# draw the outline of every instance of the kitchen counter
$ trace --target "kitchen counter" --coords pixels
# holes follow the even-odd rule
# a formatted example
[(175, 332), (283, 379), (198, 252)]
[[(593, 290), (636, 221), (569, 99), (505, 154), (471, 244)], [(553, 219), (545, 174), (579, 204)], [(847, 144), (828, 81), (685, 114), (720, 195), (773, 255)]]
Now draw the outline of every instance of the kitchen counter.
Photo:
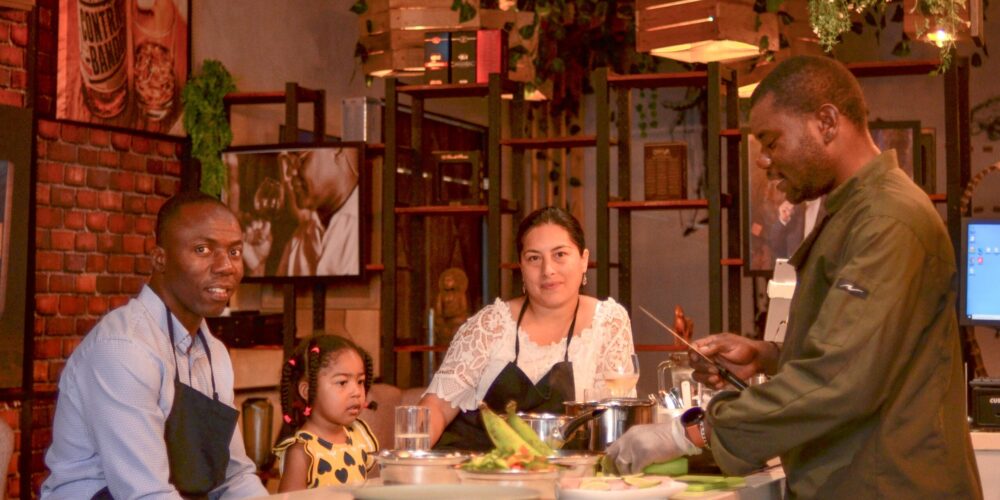
[[(747, 486), (736, 490), (702, 492), (698, 493), (680, 493), (669, 497), (673, 499), (725, 500), (776, 500), (781, 499), (784, 488), (784, 474), (780, 467), (774, 467), (746, 476)], [(334, 487), (329, 487), (272, 495), (265, 498), (269, 500), (353, 500), (354, 496), (347, 490)], [(372, 479), (364, 487), (376, 486), (381, 485), (381, 479)], [(614, 492), (609, 492), (609, 499), (614, 498)]]

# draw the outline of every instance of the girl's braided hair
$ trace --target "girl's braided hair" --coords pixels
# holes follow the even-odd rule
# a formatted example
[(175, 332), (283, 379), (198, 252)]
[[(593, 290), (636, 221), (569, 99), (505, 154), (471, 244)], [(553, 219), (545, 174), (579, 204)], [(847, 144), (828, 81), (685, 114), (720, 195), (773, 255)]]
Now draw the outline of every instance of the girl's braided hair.
[[(373, 362), (371, 357), (365, 350), (349, 339), (340, 336), (320, 334), (304, 339), (295, 349), (283, 365), (280, 392), (283, 423), (279, 441), (291, 435), (302, 426), (309, 415), (316, 398), (317, 376), (320, 370), (330, 364), (337, 354), (345, 350), (354, 350), (364, 362), (365, 376), (364, 386), (366, 393), (370, 389), (373, 377)], [(297, 385), (305, 376), (309, 386), (308, 399), (304, 400), (299, 394)]]

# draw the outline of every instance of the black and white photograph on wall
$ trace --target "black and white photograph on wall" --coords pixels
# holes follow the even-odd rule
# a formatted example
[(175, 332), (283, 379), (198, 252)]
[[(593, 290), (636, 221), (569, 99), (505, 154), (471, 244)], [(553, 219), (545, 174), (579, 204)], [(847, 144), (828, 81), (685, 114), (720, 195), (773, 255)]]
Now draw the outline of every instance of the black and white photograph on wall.
[(896, 151), (899, 166), (919, 185), (926, 188), (927, 184), (924, 171), (921, 150), (921, 125), (919, 121), (879, 121), (869, 122), (869, 128), (873, 139), (877, 147), (882, 151), (892, 149)]
[(746, 263), (744, 268), (748, 275), (768, 276), (773, 272), (776, 259), (789, 259), (823, 214), (822, 197), (793, 205), (777, 187), (779, 181), (767, 179), (766, 170), (756, 166), (762, 145), (753, 135), (746, 133), (741, 143), (743, 175), (744, 225), (743, 252)]
[(245, 275), (249, 280), (300, 277), (356, 276), (361, 274), (364, 194), (360, 170), (363, 160), (362, 147), (352, 144), (239, 147), (228, 150), (222, 155), (229, 172), (228, 188), (224, 194), (225, 202), (239, 215), (244, 227), (244, 255)]

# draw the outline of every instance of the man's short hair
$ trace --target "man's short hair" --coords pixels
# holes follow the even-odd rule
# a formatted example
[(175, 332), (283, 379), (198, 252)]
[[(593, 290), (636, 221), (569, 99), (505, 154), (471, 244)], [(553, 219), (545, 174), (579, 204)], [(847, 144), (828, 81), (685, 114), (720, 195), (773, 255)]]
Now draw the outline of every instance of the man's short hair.
[(774, 97), (774, 107), (801, 114), (815, 113), (823, 104), (832, 104), (856, 126), (863, 130), (867, 129), (867, 107), (858, 81), (844, 65), (830, 58), (814, 56), (796, 56), (781, 62), (761, 81), (751, 96), (751, 108), (771, 93)]
[(229, 211), (229, 208), (217, 198), (196, 190), (189, 190), (180, 192), (167, 200), (161, 207), (158, 212), (155, 233), (157, 245), (162, 245), (165, 231), (168, 226), (179, 214), (181, 208), (190, 205), (201, 204), (205, 204), (217, 206)]

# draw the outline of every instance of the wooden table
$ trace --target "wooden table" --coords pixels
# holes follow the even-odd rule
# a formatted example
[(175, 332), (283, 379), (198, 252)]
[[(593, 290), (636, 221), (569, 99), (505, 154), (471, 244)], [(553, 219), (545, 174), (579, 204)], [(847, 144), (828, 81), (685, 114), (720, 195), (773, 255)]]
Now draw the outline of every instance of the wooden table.
[[(746, 476), (746, 487), (735, 490), (702, 492), (698, 493), (680, 493), (669, 498), (674, 499), (725, 500), (778, 500), (782, 498), (784, 487), (784, 475), (781, 467), (772, 467), (763, 471)], [(272, 495), (264, 498), (271, 500), (353, 500), (354, 496), (347, 490), (330, 487)], [(380, 486), (382, 481), (376, 478), (369, 481), (362, 487)]]

